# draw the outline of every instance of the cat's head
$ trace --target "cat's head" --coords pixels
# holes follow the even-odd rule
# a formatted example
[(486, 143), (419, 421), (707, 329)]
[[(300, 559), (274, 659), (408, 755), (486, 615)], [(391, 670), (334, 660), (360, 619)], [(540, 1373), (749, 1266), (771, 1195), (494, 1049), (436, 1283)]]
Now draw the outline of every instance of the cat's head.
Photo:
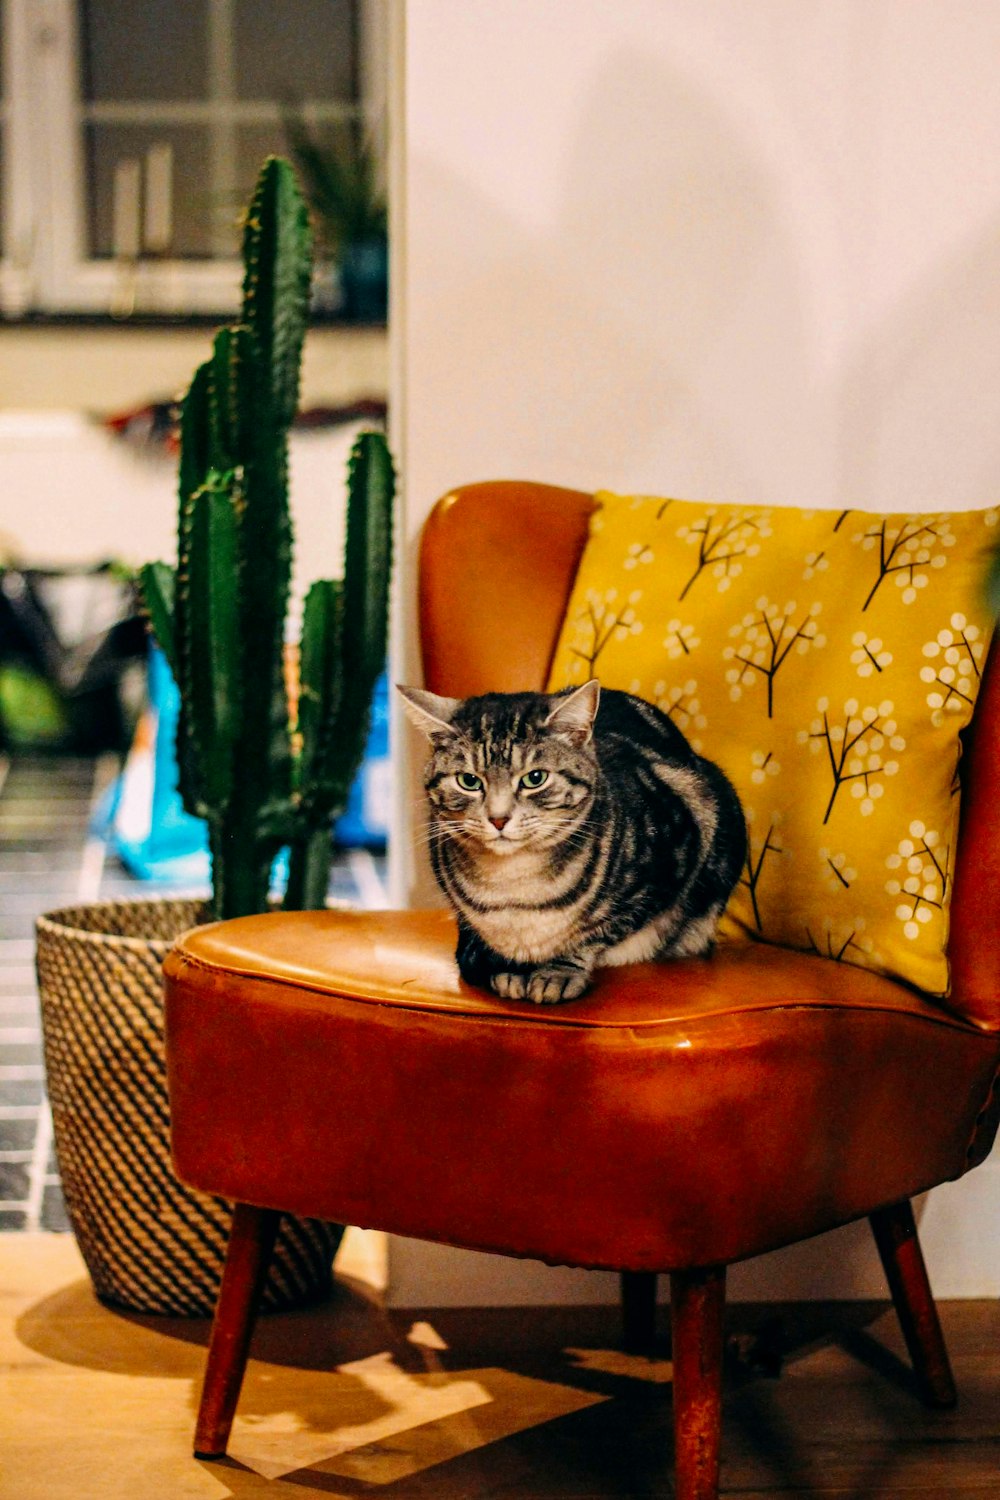
[(542, 693), (491, 694), (465, 699), (446, 698), (421, 689), (399, 686), (409, 717), (428, 737), (432, 748), (423, 779), (438, 834), (500, 856), (530, 849), (554, 848), (579, 828), (591, 804), (599, 772), (591, 738), (601, 690), (596, 679), (575, 690), (550, 695)]

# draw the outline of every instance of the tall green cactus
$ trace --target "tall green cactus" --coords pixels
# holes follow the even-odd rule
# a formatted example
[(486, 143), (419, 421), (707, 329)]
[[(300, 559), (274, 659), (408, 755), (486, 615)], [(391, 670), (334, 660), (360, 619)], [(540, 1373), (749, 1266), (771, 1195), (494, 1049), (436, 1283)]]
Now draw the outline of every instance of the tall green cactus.
[(300, 692), (297, 720), (290, 722), (284, 670), (285, 629), (291, 572), (292, 530), (288, 499), (288, 431), (296, 409), (310, 285), (311, 241), (307, 213), (289, 162), (272, 157), (264, 165), (247, 215), (243, 246), (245, 273), (241, 321), (217, 334), (211, 356), (195, 373), (182, 411), (177, 564), (148, 563), (140, 574), (151, 627), (173, 671), (181, 696), (178, 748), (181, 793), (187, 810), (208, 821), (215, 915), (225, 918), (264, 910), (274, 855), (285, 845), (290, 851), (286, 907), (323, 906), (329, 875), (332, 821), (342, 810), (365, 747), (373, 688), (385, 657), (394, 474), (384, 437), (363, 432), (353, 449), (348, 477), (347, 535), (343, 581), (313, 583), (306, 600), (299, 657)]

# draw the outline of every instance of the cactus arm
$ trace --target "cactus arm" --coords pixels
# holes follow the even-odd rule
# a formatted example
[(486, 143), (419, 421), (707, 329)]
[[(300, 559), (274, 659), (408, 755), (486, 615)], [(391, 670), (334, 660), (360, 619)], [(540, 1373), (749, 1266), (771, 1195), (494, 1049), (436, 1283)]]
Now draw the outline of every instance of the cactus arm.
[[(209, 452), (211, 465), (218, 469), (242, 469), (250, 462), (261, 423), (269, 423), (271, 419), (267, 401), (266, 380), (261, 377), (259, 355), (252, 331), (245, 325), (239, 324), (219, 330), (214, 339), (212, 359), (208, 362), (210, 418)], [(274, 423), (280, 434), (282, 424)]]
[(269, 387), (275, 418), (286, 426), (290, 424), (297, 408), (300, 357), (308, 316), (311, 274), (311, 233), (306, 206), (289, 162), (272, 156), (264, 164), (245, 222), (243, 248), (245, 267), (242, 319), (256, 339), (264, 365), (271, 372)]
[(185, 522), (185, 506), (191, 495), (204, 481), (212, 460), (211, 407), (211, 362), (207, 361), (197, 368), (181, 407), (179, 481), (178, 485), (180, 502), (179, 529), (183, 533)]
[[(260, 793), (261, 802), (284, 791), (290, 776), (287, 700), (284, 686), (282, 652), (291, 570), (291, 529), (287, 493), (287, 438), (283, 425), (274, 418), (266, 372), (262, 372), (258, 348), (250, 328), (238, 326), (222, 330), (215, 339), (211, 379), (213, 449), (216, 463), (233, 465), (240, 484), (238, 552), (240, 632), (248, 661), (261, 664), (243, 683), (244, 706), (252, 741), (241, 753), (245, 771)], [(264, 785), (272, 772), (277, 784)]]
[(182, 404), (180, 426), (180, 455), (178, 479), (178, 558), (175, 590), (173, 675), (182, 695), (177, 731), (177, 748), (180, 792), (186, 811), (198, 816), (201, 800), (196, 749), (191, 738), (189, 712), (182, 696), (190, 644), (190, 633), (186, 604), (191, 545), (192, 498), (206, 480), (211, 466), (211, 364), (207, 362), (197, 368)]
[(353, 448), (349, 470), (347, 529), (343, 594), (342, 663), (343, 690), (336, 711), (332, 738), (333, 754), (326, 774), (336, 789), (337, 812), (341, 810), (362, 759), (367, 736), (373, 688), (384, 665), (387, 646), (389, 593), (391, 573), (394, 471), (387, 444), (380, 432), (362, 432)]
[(344, 810), (351, 784), (364, 755), (374, 685), (384, 663), (387, 641), (394, 476), (389, 451), (380, 433), (362, 433), (352, 452), (348, 481), (348, 514), (344, 582), (314, 584), (307, 595), (300, 658), (301, 685), (299, 723), (301, 741), (296, 788), (299, 827), (291, 843), (286, 909), (324, 906), (329, 875), (332, 821)]
[[(287, 441), (285, 433), (273, 423), (256, 360), (247, 359), (237, 364), (241, 411), (249, 429), (243, 469), (244, 497), (239, 564), (240, 631), (248, 669), (242, 684), (244, 731), (237, 749), (240, 791), (249, 815), (256, 819), (265, 803), (288, 796), (291, 789), (291, 754), (283, 663), (285, 622), (291, 579), (292, 534), (287, 495)], [(237, 347), (245, 351), (248, 340)]]
[(256, 785), (243, 782), (248, 737), (245, 717), (246, 681), (251, 675), (244, 643), (239, 555), (245, 500), (236, 473), (211, 470), (205, 484), (191, 497), (190, 550), (185, 607), (190, 639), (182, 691), (183, 710), (179, 727), (179, 750), (187, 759), (188, 794), (196, 801), (193, 810), (207, 819), (212, 863), (213, 912), (220, 919), (264, 910), (267, 900), (271, 852), (261, 845), (256, 826)]
[[(309, 752), (301, 757), (298, 793), (303, 815), (310, 824), (342, 813), (351, 784), (364, 755), (373, 689), (384, 664), (387, 641), (394, 477), (391, 459), (383, 436), (371, 432), (362, 434), (353, 448), (348, 479), (348, 508), (344, 579), (336, 594), (336, 632), (333, 628), (331, 585), (315, 597), (314, 608), (318, 616), (321, 597), (332, 616), (323, 639), (327, 649), (335, 646), (338, 659), (327, 664), (328, 681), (322, 695), (322, 716), (314, 733), (310, 721)], [(307, 702), (320, 704), (319, 683), (313, 682)]]
[(208, 364), (210, 422), (209, 427), (209, 455), (211, 465), (218, 470), (235, 469), (241, 464), (238, 427), (240, 391), (238, 384), (238, 371), (243, 353), (241, 347), (241, 328), (227, 327), (218, 331), (214, 338), (212, 357)]
[(175, 617), (176, 569), (163, 561), (142, 565), (139, 574), (141, 597), (155, 639), (165, 656), (171, 671), (176, 679), (177, 667)]
[(325, 905), (331, 856), (331, 812), (320, 808), (320, 823), (317, 829), (314, 802), (323, 778), (323, 767), (331, 757), (335, 711), (341, 691), (342, 584), (324, 579), (311, 584), (305, 599), (299, 659), (298, 735), (299, 745), (296, 768), (296, 796), (300, 813), (298, 825), (290, 842), (288, 881), (285, 896), (285, 909), (319, 909)]
[(388, 597), (392, 555), (392, 513), (394, 493), (394, 470), (386, 441), (380, 432), (362, 432), (353, 448), (349, 469), (347, 533), (345, 554), (344, 609), (344, 660), (357, 664), (370, 691), (385, 662), (388, 627)]
[[(183, 577), (186, 571), (190, 548), (191, 498), (204, 483), (212, 465), (213, 438), (212, 433), (211, 396), (212, 374), (211, 362), (204, 362), (196, 371), (182, 405), (180, 428), (180, 457), (178, 483), (178, 576)], [(186, 631), (178, 627), (177, 634), (178, 651), (183, 658)]]
[(290, 844), (288, 878), (283, 903), (284, 910), (321, 910), (325, 907), (329, 885), (332, 850), (332, 821), (326, 816), (319, 828), (314, 827), (293, 840)]
[(203, 815), (217, 820), (233, 792), (234, 749), (240, 730), (240, 683), (241, 649), (237, 570), (239, 493), (233, 474), (214, 472), (191, 500), (190, 557), (183, 597), (189, 632), (182, 688), (188, 709), (188, 724), (197, 752)]
[(320, 580), (312, 584), (305, 598), (299, 661), (300, 680), (298, 722), (300, 745), (297, 779), (300, 785), (313, 774), (327, 751), (326, 741), (332, 730), (334, 716), (341, 692), (342, 584), (334, 581)]

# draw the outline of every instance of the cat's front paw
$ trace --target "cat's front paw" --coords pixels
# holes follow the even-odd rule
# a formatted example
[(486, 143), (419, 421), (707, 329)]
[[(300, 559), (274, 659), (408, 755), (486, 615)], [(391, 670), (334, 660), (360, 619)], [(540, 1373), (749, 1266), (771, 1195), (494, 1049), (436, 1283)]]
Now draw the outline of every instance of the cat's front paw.
[(553, 964), (542, 967), (528, 974), (502, 972), (493, 975), (490, 980), (491, 986), (497, 994), (506, 999), (527, 999), (537, 1003), (554, 1003), (575, 999), (584, 993), (589, 983), (589, 973), (575, 966)]

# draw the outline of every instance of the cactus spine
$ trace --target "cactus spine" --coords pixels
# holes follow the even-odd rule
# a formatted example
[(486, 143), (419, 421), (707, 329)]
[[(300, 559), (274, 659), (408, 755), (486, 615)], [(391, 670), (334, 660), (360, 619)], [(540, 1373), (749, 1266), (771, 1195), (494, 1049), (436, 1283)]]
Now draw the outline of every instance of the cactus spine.
[(394, 477), (389, 451), (380, 433), (364, 432), (354, 446), (348, 476), (348, 512), (343, 581), (316, 581), (307, 594), (300, 647), (298, 717), (291, 721), (283, 666), (293, 533), (288, 500), (288, 433), (297, 406), (300, 360), (308, 313), (311, 242), (307, 213), (291, 167), (282, 158), (269, 158), (262, 170), (246, 219), (243, 247), (245, 270), (241, 321), (217, 334), (211, 356), (195, 373), (182, 410), (177, 567), (155, 562), (142, 568), (141, 582), (152, 629), (171, 666), (182, 697), (177, 749), (185, 808), (208, 821), (215, 915), (227, 917), (261, 911), (266, 907), (271, 864), (280, 847), (290, 848), (286, 907), (323, 906), (329, 876), (331, 823), (343, 808), (364, 750), (373, 687), (385, 657)]

